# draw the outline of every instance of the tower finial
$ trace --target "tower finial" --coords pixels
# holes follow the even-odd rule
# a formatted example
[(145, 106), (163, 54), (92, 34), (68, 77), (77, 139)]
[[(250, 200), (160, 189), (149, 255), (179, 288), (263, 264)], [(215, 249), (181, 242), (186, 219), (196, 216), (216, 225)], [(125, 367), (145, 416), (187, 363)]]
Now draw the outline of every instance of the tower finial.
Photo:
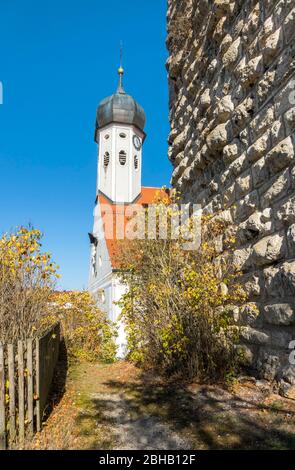
[(118, 70), (119, 78), (119, 83), (117, 92), (122, 93), (124, 93), (123, 84), (123, 78), (124, 70), (122, 65), (123, 57), (123, 43), (121, 40), (120, 45), (120, 66)]

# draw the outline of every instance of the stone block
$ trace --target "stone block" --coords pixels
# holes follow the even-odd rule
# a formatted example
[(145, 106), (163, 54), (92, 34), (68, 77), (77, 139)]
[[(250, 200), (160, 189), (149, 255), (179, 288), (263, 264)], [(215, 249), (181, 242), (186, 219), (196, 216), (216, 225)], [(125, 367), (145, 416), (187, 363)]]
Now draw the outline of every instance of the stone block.
[(219, 52), (222, 54), (229, 49), (233, 41), (232, 36), (230, 34), (226, 34), (220, 44), (220, 48)]
[(232, 96), (231, 95), (227, 95), (218, 101), (217, 106), (213, 114), (215, 118), (218, 123), (225, 123), (230, 117), (234, 109), (234, 104), (232, 100)]
[(288, 43), (289, 43), (294, 36), (295, 32), (295, 6), (287, 16), (284, 21), (283, 25), (285, 41)]
[(222, 60), (224, 67), (229, 69), (233, 68), (235, 64), (238, 60), (240, 56), (241, 52), (241, 39), (239, 36), (231, 45), (225, 53), (222, 58)]
[(260, 374), (263, 378), (267, 380), (272, 381), (277, 377), (280, 367), (280, 355), (274, 353), (270, 350), (262, 348), (259, 353), (259, 356), (257, 362), (257, 367), (260, 372)]
[(239, 70), (239, 78), (242, 85), (247, 88), (255, 83), (258, 78), (262, 75), (263, 71), (263, 65), (262, 56), (261, 54), (256, 57), (255, 57), (247, 63), (245, 65), (243, 68)]
[(251, 257), (251, 253), (252, 253), (251, 247), (246, 247), (248, 248), (244, 248), (236, 250), (235, 250), (233, 254), (232, 265), (235, 271), (242, 271), (246, 269), (249, 265), (249, 261)]
[(223, 204), (226, 209), (232, 205), (235, 201), (235, 186), (233, 183), (231, 186), (224, 191), (223, 198)]
[(265, 157), (261, 157), (252, 167), (253, 187), (256, 188), (260, 186), (268, 180), (269, 176), (269, 171), (266, 165), (266, 162)]
[(288, 261), (283, 263), (280, 267), (271, 267), (264, 270), (266, 292), (270, 298), (279, 298), (294, 297), (295, 293), (295, 261)]
[(202, 94), (200, 98), (199, 106), (203, 109), (207, 109), (211, 104), (210, 90), (208, 87)]
[(248, 169), (249, 165), (249, 164), (246, 157), (246, 153), (243, 153), (243, 154), (232, 162), (228, 167), (229, 175), (233, 180), (243, 172)]
[(276, 200), (281, 198), (285, 196), (288, 192), (290, 188), (291, 184), (290, 178), (289, 169), (285, 169), (280, 175), (273, 178), (259, 189), (261, 208), (264, 209), (272, 205)]
[(238, 240), (242, 243), (246, 243), (251, 241), (253, 242), (258, 238), (271, 232), (272, 230), (272, 221), (270, 217), (265, 215), (266, 211), (262, 212), (257, 211), (250, 216), (247, 220), (240, 224), (238, 228), (237, 233)]
[(287, 136), (294, 132), (295, 130), (295, 106), (286, 111), (286, 112), (284, 115), (284, 119), (286, 130)]
[(271, 132), (269, 129), (248, 148), (247, 153), (247, 158), (248, 158), (250, 162), (254, 162), (258, 160), (260, 158), (267, 153), (270, 148), (271, 144)]
[(248, 96), (240, 105), (236, 107), (233, 113), (233, 124), (234, 132), (238, 132), (246, 126), (248, 122), (250, 122), (254, 114), (255, 106), (255, 101), (253, 97), (252, 96)]
[(229, 123), (225, 123), (227, 124), (221, 124), (214, 128), (212, 132), (208, 135), (207, 140), (206, 138), (207, 145), (210, 151), (218, 151), (223, 149), (228, 143), (231, 139), (231, 132)]
[(228, 164), (232, 162), (240, 155), (242, 146), (240, 140), (238, 139), (234, 139), (230, 144), (225, 146), (223, 149), (223, 158), (225, 163)]
[(265, 132), (271, 127), (275, 119), (275, 106), (271, 102), (261, 111), (260, 111), (250, 123), (249, 128), (250, 126), (250, 134), (252, 142), (254, 142)]
[(289, 79), (286, 85), (276, 94), (275, 101), (275, 115), (277, 118), (284, 114), (291, 108), (295, 105), (295, 79), (294, 77)]
[(274, 212), (275, 219), (279, 220), (281, 222), (285, 225), (287, 225), (295, 223), (295, 196), (292, 196), (284, 202), (280, 204), (276, 205)]
[(266, 322), (273, 325), (284, 326), (289, 326), (295, 324), (295, 308), (294, 304), (284, 303), (272, 303), (274, 304), (269, 304), (264, 307), (264, 317)]
[(251, 172), (252, 171), (248, 170), (240, 176), (236, 181), (235, 186), (236, 199), (240, 199), (246, 194), (252, 191), (252, 179)]
[(265, 39), (264, 44), (262, 44), (262, 48), (264, 61), (265, 64), (269, 64), (271, 62), (283, 45), (283, 32), (282, 28), (278, 28), (277, 30)]
[(236, 203), (236, 207), (234, 211), (234, 217), (235, 223), (240, 223), (242, 222), (257, 210), (259, 203), (259, 199), (258, 192), (256, 191), (252, 191), (252, 192), (246, 195), (244, 199), (241, 200)]
[(293, 163), (294, 163), (294, 145), (292, 140), (290, 136), (289, 136), (277, 145), (266, 155), (265, 160), (265, 165), (268, 170), (270, 175), (272, 175), (280, 171)]
[(285, 130), (284, 125), (283, 116), (282, 116), (274, 122), (272, 126), (270, 131), (271, 135), (272, 146), (275, 146), (280, 143), (279, 142), (283, 141), (286, 136), (285, 134)]
[(238, 281), (242, 284), (245, 291), (247, 295), (250, 300), (253, 298), (258, 297), (261, 295), (262, 290), (262, 286), (261, 273), (258, 271), (245, 275)]
[(242, 327), (241, 330), (241, 335), (242, 339), (246, 341), (248, 343), (258, 345), (265, 345), (269, 344), (270, 340), (270, 336), (266, 333), (263, 331), (257, 330), (253, 328), (248, 326), (249, 327)]
[(279, 233), (265, 237), (257, 242), (253, 247), (252, 260), (254, 265), (259, 266), (263, 266), (268, 264), (272, 264), (273, 262), (281, 260), (286, 254), (286, 241), (283, 233)]
[(276, 71), (274, 70), (268, 70), (263, 76), (257, 85), (257, 98), (258, 106), (261, 107), (264, 103), (271, 95), (276, 82)]

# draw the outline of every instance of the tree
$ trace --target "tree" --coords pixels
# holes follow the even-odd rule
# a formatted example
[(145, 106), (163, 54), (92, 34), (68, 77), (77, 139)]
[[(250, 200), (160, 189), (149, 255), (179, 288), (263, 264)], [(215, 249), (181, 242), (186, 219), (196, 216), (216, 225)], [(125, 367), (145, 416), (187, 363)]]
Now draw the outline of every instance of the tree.
[(18, 339), (24, 339), (35, 336), (38, 332), (38, 328), (40, 317), (46, 313), (51, 293), (55, 286), (56, 280), (59, 276), (57, 272), (59, 267), (52, 261), (50, 253), (42, 252), (41, 247), (41, 243), (42, 235), (40, 231), (33, 228), (23, 228), (16, 229), (15, 233), (5, 233), (0, 240), (0, 342), (12, 342)]
[[(232, 305), (245, 301), (245, 294), (238, 282), (239, 273), (235, 272), (230, 259), (231, 248), (235, 240), (225, 222), (219, 217), (202, 216), (202, 241), (198, 250), (188, 251), (183, 249), (185, 241), (182, 231), (176, 240), (172, 235), (172, 229), (168, 230), (166, 239), (158, 239), (130, 240), (122, 242), (119, 256), (122, 269), (121, 276), (122, 280), (129, 288), (121, 300), (122, 316), (126, 326), (130, 359), (144, 367), (151, 367), (165, 375), (189, 378), (215, 379), (232, 374), (237, 365), (237, 350), (236, 346), (239, 336), (239, 331), (232, 314)], [(166, 211), (168, 218), (167, 224), (170, 228), (175, 215), (175, 204), (171, 206), (171, 201), (159, 201), (158, 206), (158, 215)], [(193, 225), (189, 219), (184, 231), (192, 230)]]

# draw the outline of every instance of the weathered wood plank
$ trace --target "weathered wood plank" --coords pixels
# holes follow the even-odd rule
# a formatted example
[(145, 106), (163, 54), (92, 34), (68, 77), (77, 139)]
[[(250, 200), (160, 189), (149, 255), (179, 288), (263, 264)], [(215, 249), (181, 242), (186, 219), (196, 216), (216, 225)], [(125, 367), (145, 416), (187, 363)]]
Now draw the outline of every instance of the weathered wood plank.
[(42, 421), (40, 403), (40, 340), (41, 339), (37, 338), (35, 343), (36, 345), (36, 379), (35, 388), (36, 408), (36, 424), (37, 432), (41, 431), (41, 427)]
[(16, 437), (16, 414), (15, 391), (15, 367), (14, 346), (10, 343), (7, 348), (8, 356), (8, 370), (9, 392), (9, 443), (14, 442)]
[(60, 338), (60, 326), (61, 325), (57, 324), (52, 328), (44, 335), (38, 340), (39, 354), (39, 365), (38, 369), (39, 393), (38, 392), (39, 400), (39, 407), (40, 419), (42, 423), (43, 416), (52, 382), (54, 371), (58, 358)]
[(28, 433), (31, 438), (33, 436), (34, 428), (34, 402), (33, 379), (33, 344), (32, 339), (28, 339), (27, 342), (27, 396), (28, 404), (27, 402), (28, 416)]
[(4, 353), (4, 349), (2, 344), (0, 344), (0, 450), (5, 450), (6, 448), (6, 429), (5, 408), (5, 372)]
[(19, 434), (19, 440), (20, 446), (24, 446), (25, 436), (25, 400), (24, 377), (24, 350), (22, 341), (18, 341), (18, 402)]

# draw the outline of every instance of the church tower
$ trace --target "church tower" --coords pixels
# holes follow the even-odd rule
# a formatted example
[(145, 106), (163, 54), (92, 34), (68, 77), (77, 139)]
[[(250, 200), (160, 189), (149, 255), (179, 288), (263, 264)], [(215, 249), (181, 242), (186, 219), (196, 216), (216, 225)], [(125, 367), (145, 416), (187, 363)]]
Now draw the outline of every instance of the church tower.
[(119, 71), (119, 84), (116, 92), (102, 101), (99, 106), (97, 112), (95, 139), (99, 147), (98, 166), (98, 182), (97, 193), (102, 194), (113, 203), (123, 203), (127, 204), (135, 202), (141, 192), (142, 145), (145, 138), (144, 128), (145, 124), (145, 114), (143, 109), (134, 99), (124, 91), (123, 84), (123, 77), (124, 71), (121, 65)]
[[(118, 357), (124, 357), (126, 353), (126, 339), (124, 323), (121, 318), (121, 309), (118, 302), (126, 291), (126, 287), (122, 282), (119, 273), (121, 269), (117, 256), (121, 247), (120, 243), (121, 238), (114, 229), (110, 235), (105, 226), (113, 224), (119, 214), (119, 219), (124, 221), (124, 231), (129, 219), (128, 210), (133, 203), (146, 207), (154, 202), (163, 191), (159, 187), (141, 187), (142, 157), (142, 146), (146, 137), (144, 129), (146, 119), (144, 110), (133, 98), (124, 91), (123, 84), (123, 69), (121, 64), (119, 71), (119, 84), (116, 92), (111, 96), (103, 100), (98, 106), (96, 122), (95, 139), (98, 145), (98, 173), (93, 231), (89, 234), (91, 249), (89, 280), (88, 288), (101, 310), (105, 311), (109, 319), (118, 325), (118, 335), (116, 339), (118, 349), (117, 353)], [(163, 197), (167, 196), (164, 191)]]
[(118, 323), (118, 336), (116, 340), (118, 347), (118, 357), (124, 357), (126, 345), (124, 326), (120, 319), (120, 308), (117, 303), (126, 290), (119, 277), (116, 256), (118, 246), (115, 233), (109, 238), (104, 225), (105, 221), (104, 211), (107, 206), (111, 220), (116, 220), (116, 214), (124, 212), (125, 208), (132, 203), (145, 204), (154, 192), (153, 188), (142, 188), (141, 183), (142, 161), (142, 146), (146, 136), (144, 130), (146, 117), (143, 108), (129, 95), (123, 89), (123, 69), (121, 64), (119, 71), (119, 83), (116, 92), (111, 96), (104, 99), (98, 106), (97, 113), (95, 135), (95, 140), (98, 145), (98, 172), (93, 232), (89, 234), (91, 249), (89, 280), (89, 291), (97, 301), (97, 305), (105, 312), (111, 321)]

